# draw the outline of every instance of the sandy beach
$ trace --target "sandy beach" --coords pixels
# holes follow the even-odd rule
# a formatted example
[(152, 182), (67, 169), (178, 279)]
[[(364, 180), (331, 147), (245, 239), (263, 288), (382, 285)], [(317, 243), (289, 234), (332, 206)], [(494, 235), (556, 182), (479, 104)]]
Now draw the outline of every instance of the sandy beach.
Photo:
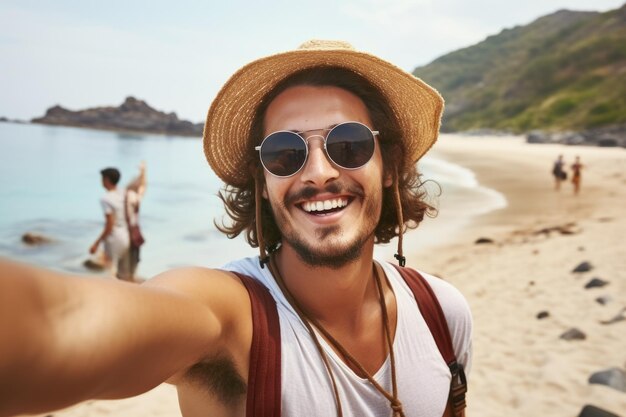
[[(577, 416), (586, 403), (626, 417), (626, 392), (587, 382), (591, 374), (610, 368), (626, 369), (626, 319), (603, 325), (626, 309), (626, 253), (623, 240), (626, 233), (626, 220), (623, 215), (626, 204), (626, 149), (571, 147), (560, 145), (528, 145), (519, 137), (461, 137), (444, 135), (433, 149), (434, 154), (473, 170), (481, 183), (502, 193), (508, 199), (507, 207), (478, 217), (443, 245), (418, 252), (405, 247), (410, 265), (440, 276), (456, 285), (468, 298), (474, 317), (474, 360), (469, 379), (468, 416), (499, 417), (507, 415), (526, 416)], [(62, 411), (46, 414), (59, 417), (150, 416), (179, 416), (175, 389), (167, 384), (138, 397), (117, 401), (93, 401)], [(561, 153), (569, 165), (579, 154), (584, 165), (581, 192), (576, 196), (569, 180), (556, 193), (551, 173), (552, 161)], [(585, 334), (585, 340), (563, 340), (559, 336), (574, 327)], [(586, 285), (593, 277), (609, 282), (604, 287), (585, 289)], [(572, 273), (575, 267), (586, 260), (592, 267), (588, 272)], [(476, 244), (477, 238), (489, 238), (492, 243)], [(547, 312), (547, 318), (537, 319), (539, 312)], [(603, 296), (604, 305), (595, 300)]]

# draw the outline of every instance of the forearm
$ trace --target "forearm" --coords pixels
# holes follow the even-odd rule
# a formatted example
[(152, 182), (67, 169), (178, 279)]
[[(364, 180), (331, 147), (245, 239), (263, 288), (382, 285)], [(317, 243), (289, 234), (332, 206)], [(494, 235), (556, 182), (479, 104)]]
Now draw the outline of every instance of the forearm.
[[(23, 413), (36, 413), (60, 408), (91, 398), (123, 398), (144, 392), (164, 381), (173, 374), (187, 368), (209, 350), (209, 342), (216, 339), (219, 328), (212, 316), (190, 301), (164, 291), (113, 281), (66, 276), (22, 265), (0, 261), (0, 405), (0, 417)], [(198, 317), (193, 322), (189, 317)]]

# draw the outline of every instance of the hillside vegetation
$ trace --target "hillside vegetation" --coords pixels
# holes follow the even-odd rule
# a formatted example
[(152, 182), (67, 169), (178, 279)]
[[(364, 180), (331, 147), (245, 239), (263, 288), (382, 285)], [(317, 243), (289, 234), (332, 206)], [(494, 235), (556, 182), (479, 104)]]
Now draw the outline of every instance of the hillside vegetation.
[(577, 12), (562, 10), (540, 18), (526, 26), (507, 29), (473, 46), (450, 53), (425, 66), (416, 68), (414, 74), (439, 90), (446, 100), (443, 127), (444, 132), (487, 128), (513, 131), (519, 133), (535, 129), (556, 130), (581, 130), (626, 123), (626, 4), (619, 9), (604, 13), (592, 12)]

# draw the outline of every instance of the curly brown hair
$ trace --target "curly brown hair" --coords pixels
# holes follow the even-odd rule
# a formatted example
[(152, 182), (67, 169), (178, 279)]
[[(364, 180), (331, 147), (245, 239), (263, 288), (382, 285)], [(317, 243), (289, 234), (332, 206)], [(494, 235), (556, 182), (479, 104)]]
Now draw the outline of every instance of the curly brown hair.
[[(303, 85), (310, 86), (332, 86), (344, 89), (354, 94), (364, 102), (374, 126), (380, 133), (379, 140), (385, 173), (393, 175), (394, 187), (383, 188), (383, 199), (380, 219), (374, 233), (376, 243), (386, 243), (408, 229), (415, 229), (426, 215), (436, 215), (436, 209), (425, 201), (426, 193), (415, 164), (405, 165), (403, 138), (398, 122), (384, 95), (373, 85), (359, 74), (340, 67), (321, 66), (301, 70), (283, 80), (263, 98), (257, 109), (251, 128), (251, 143), (259, 145), (264, 138), (264, 117), (269, 104), (281, 93), (291, 87)], [(252, 145), (248, 153), (247, 168), (250, 175), (247, 183), (242, 188), (226, 184), (219, 195), (232, 222), (228, 225), (215, 223), (216, 227), (230, 238), (234, 238), (243, 232), (248, 243), (253, 247), (263, 246), (272, 247), (281, 241), (281, 233), (276, 223), (269, 203), (264, 199), (257, 199), (262, 202), (260, 210), (262, 243), (259, 239), (256, 222), (257, 213), (256, 200), (257, 187), (262, 188), (264, 179), (263, 170), (257, 152)], [(399, 211), (397, 201), (400, 201), (401, 211)]]

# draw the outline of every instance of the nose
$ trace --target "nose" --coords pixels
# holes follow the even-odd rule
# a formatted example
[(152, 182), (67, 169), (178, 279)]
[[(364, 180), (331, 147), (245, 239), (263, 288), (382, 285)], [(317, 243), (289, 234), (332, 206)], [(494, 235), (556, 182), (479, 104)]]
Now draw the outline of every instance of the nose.
[(304, 182), (318, 186), (322, 186), (338, 177), (340, 173), (338, 169), (328, 158), (324, 148), (324, 142), (325, 138), (321, 135), (309, 135), (306, 139), (308, 150), (308, 156), (305, 165), (302, 169), (300, 179)]

